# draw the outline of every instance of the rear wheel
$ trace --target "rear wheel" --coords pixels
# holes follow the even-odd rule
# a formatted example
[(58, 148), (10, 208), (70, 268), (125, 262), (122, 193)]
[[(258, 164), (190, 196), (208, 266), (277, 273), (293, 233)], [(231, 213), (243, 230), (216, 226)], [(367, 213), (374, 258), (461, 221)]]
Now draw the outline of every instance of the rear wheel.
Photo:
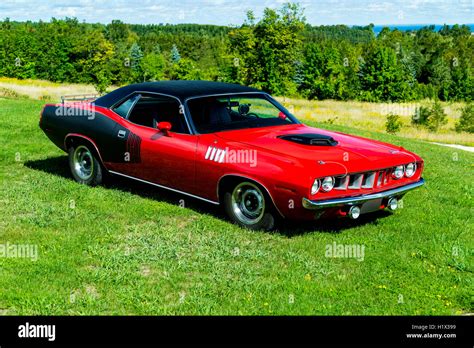
[(275, 215), (272, 203), (267, 194), (257, 185), (251, 182), (241, 182), (236, 185), (225, 193), (224, 200), (224, 204), (226, 212), (233, 222), (243, 227), (255, 230), (272, 230), (275, 226)]
[(69, 163), (72, 175), (77, 182), (88, 185), (93, 186), (100, 184), (102, 181), (103, 174), (102, 167), (95, 155), (90, 149), (87, 145), (82, 144), (77, 146), (69, 148)]

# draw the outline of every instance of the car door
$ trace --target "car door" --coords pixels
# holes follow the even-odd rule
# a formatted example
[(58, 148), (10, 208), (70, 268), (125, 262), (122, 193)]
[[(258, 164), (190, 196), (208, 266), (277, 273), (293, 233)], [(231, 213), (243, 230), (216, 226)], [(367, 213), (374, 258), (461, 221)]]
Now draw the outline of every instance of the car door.
[[(122, 136), (126, 143), (124, 156), (125, 162), (116, 164), (115, 171), (128, 176), (192, 194), (195, 190), (195, 161), (197, 141), (197, 137), (191, 134), (184, 115), (179, 101), (171, 97), (144, 93), (140, 95), (139, 99), (123, 119), (117, 129), (117, 136)], [(159, 122), (169, 122), (172, 127), (170, 131), (163, 132), (156, 128)]]

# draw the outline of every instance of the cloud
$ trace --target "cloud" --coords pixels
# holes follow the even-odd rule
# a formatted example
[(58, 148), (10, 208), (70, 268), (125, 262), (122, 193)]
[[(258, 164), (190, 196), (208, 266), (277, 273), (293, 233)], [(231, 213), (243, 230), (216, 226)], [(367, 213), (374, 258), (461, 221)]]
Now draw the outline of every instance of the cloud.
[[(0, 4), (0, 18), (8, 17), (14, 20), (48, 20), (52, 17), (61, 18), (66, 17), (77, 17), (80, 21), (108, 23), (117, 18), (128, 23), (154, 24), (161, 23), (192, 23), (225, 25), (242, 23), (248, 10), (253, 10), (257, 17), (261, 15), (265, 7), (279, 8), (288, 0), (267, 0), (261, 1), (243, 0), (143, 0), (136, 2), (125, 0), (66, 0), (52, 1), (22, 0), (3, 0)], [(449, 23), (473, 23), (473, 7), (472, 0), (394, 0), (390, 1), (370, 0), (295, 0), (305, 8), (305, 14), (308, 22), (315, 25), (326, 24), (354, 24), (365, 25), (371, 23), (382, 24)]]
[(60, 7), (55, 9), (54, 9), (53, 13), (54, 11), (55, 16), (64, 17), (73, 17), (77, 16), (78, 12), (77, 8), (71, 7)]

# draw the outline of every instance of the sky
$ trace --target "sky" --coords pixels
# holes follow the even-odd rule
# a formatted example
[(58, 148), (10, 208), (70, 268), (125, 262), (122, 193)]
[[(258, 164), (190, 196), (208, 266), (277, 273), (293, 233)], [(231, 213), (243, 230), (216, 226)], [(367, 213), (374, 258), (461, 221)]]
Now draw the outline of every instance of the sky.
[[(119, 19), (124, 22), (137, 24), (180, 23), (189, 23), (227, 25), (239, 25), (244, 21), (247, 10), (253, 10), (258, 19), (265, 7), (278, 8), (288, 0), (138, 0), (35, 0), (0, 0), (0, 20), (8, 17), (12, 20), (22, 21), (29, 20), (37, 21), (39, 20), (48, 21), (52, 18), (77, 17), (79, 21), (109, 23), (114, 19)], [(465, 24), (474, 22), (473, 15), (474, 0), (394, 0), (390, 1), (376, 0), (301, 0), (293, 2), (299, 2), (305, 10), (306, 20), (313, 25), (345, 24), (350, 25), (365, 25), (372, 23), (377, 25), (390, 24), (400, 25), (407, 24)]]

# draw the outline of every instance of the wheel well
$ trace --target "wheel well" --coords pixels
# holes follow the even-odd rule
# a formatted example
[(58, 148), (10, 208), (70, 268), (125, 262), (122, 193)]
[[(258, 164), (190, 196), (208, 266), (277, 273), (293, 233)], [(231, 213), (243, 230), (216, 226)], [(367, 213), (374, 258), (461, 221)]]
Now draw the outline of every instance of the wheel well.
[(90, 140), (84, 137), (77, 135), (66, 136), (64, 143), (65, 145), (66, 151), (68, 151), (70, 147), (75, 147), (79, 145), (85, 145), (89, 147), (89, 148), (97, 158), (100, 162), (105, 169), (105, 167), (102, 158), (95, 144)]
[(235, 176), (233, 176), (229, 175), (224, 177), (219, 181), (218, 188), (218, 193), (217, 191), (219, 201), (222, 205), (223, 201), (225, 192), (226, 192), (242, 181), (246, 180), (246, 178)]
[(251, 182), (252, 183), (259, 187), (262, 191), (267, 197), (271, 203), (274, 209), (282, 216), (283, 216), (276, 206), (274, 202), (272, 197), (267, 188), (260, 183), (250, 178), (236, 175), (226, 175), (220, 179), (218, 186), (218, 192), (217, 192), (219, 203), (223, 204), (224, 197), (224, 193), (231, 189), (239, 183), (245, 181)]

